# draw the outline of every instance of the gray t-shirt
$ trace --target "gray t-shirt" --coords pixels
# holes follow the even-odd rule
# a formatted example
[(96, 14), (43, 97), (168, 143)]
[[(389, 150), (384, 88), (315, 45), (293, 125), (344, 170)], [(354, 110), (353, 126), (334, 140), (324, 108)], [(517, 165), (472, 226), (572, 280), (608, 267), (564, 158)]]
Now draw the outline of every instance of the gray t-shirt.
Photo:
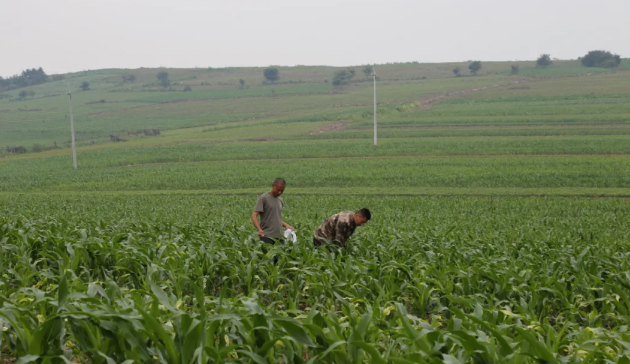
[(260, 225), (264, 233), (264, 237), (277, 238), (282, 238), (282, 210), (284, 203), (280, 198), (273, 196), (268, 192), (259, 196), (255, 206), (254, 211), (260, 213)]

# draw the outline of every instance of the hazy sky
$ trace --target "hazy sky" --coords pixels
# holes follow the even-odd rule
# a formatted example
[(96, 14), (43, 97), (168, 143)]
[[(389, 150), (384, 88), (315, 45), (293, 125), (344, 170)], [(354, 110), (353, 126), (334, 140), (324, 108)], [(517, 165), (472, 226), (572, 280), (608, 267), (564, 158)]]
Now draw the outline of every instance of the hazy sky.
[(404, 61), (437, 62), (477, 59), (484, 61), (534, 59), (544, 52), (561, 59), (575, 58), (593, 49), (606, 49), (630, 58), (630, 0), (475, 0), (221, 0), (0, 0), (0, 76), (10, 76), (25, 68), (42, 67), (48, 74), (102, 68), (243, 66), (292, 65), (350, 65)]

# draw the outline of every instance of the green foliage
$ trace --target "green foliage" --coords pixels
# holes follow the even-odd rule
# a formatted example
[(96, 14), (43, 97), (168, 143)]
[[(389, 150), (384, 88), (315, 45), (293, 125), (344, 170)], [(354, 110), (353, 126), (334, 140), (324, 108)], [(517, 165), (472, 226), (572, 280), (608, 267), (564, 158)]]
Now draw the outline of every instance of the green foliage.
[(537, 59), (536, 63), (536, 67), (546, 68), (547, 67), (553, 64), (553, 60), (552, 62), (551, 57), (549, 54), (543, 54)]
[(362, 70), (364, 74), (368, 79), (372, 77), (374, 73), (374, 67), (371, 65), (366, 65)]
[(620, 55), (615, 54), (615, 55), (608, 51), (595, 50), (589, 52), (580, 60), (583, 66), (588, 67), (617, 68), (621, 63), (621, 59)]
[(461, 75), (461, 71), (460, 67), (455, 67), (452, 72), (453, 72), (453, 73), (456, 77), (460, 77)]
[(468, 69), (475, 75), (476, 75), (482, 67), (482, 65), (480, 61), (474, 61), (470, 63)]
[(159, 82), (162, 87), (166, 87), (170, 86), (171, 82), (169, 79), (169, 73), (165, 71), (160, 71), (156, 76)]
[(239, 88), (241, 89), (245, 89), (246, 81), (243, 79), (239, 79)]
[(8, 78), (0, 79), (0, 87), (8, 89), (15, 89), (22, 88), (30, 86), (37, 85), (47, 82), (49, 79), (49, 77), (41, 67), (37, 69), (35, 68), (23, 70), (21, 74), (13, 76)]
[[(232, 86), (239, 77), (254, 82), (258, 69), (199, 72), (220, 87), (187, 92), (143, 92), (140, 84), (124, 85), (133, 91), (105, 93), (120, 86), (121, 71), (90, 72), (67, 76), (94, 84), (95, 91), (75, 95), (75, 124), (80, 142), (78, 171), (73, 169), (69, 150), (65, 84), (52, 82), (27, 89), (45, 97), (25, 102), (0, 101), (0, 141), (4, 143), (0, 160), (0, 357), (2, 362), (187, 363), (527, 363), (543, 362), (628, 363), (630, 352), (627, 217), (630, 213), (630, 122), (629, 73), (538, 79), (534, 76), (592, 73), (575, 62), (544, 69), (520, 69), (529, 79), (517, 81), (507, 75), (510, 63), (484, 63), (484, 76), (461, 79), (450, 77), (450, 68), (388, 65), (379, 66), (379, 76), (387, 80), (379, 89), (379, 148), (372, 147), (371, 84), (362, 81), (346, 92), (334, 92), (320, 80), (330, 75), (330, 67), (286, 69), (293, 80), (319, 71), (320, 81), (239, 90)], [(285, 220), (298, 230), (298, 244), (260, 245), (248, 217), (257, 195), (279, 174), (287, 179)], [(368, 206), (375, 218), (355, 233), (347, 250), (316, 249), (309, 240), (315, 228), (330, 214)], [(128, 142), (82, 146), (87, 141), (112, 134), (126, 138)], [(27, 149), (13, 145), (34, 145), (29, 150), (50, 149), (56, 139), (64, 149), (21, 155)], [(419, 69), (442, 79), (407, 79)], [(136, 70), (140, 79), (154, 78), (156, 70)], [(175, 69), (172, 76), (179, 80), (197, 77)]]
[(51, 75), (51, 80), (54, 81), (58, 81), (63, 80), (65, 79), (65, 75), (61, 74), (54, 74), (56, 75)]
[(280, 77), (278, 68), (276, 67), (269, 67), (264, 70), (263, 73), (266, 80), (273, 83), (274, 82), (278, 81)]
[(344, 70), (337, 71), (334, 75), (332, 84), (336, 87), (341, 87), (350, 83), (350, 82), (355, 75), (355, 70), (353, 69), (342, 69)]
[(82, 91), (86, 91), (90, 90), (90, 86), (89, 82), (85, 81), (83, 81), (80, 86), (80, 88)]
[[(287, 191), (286, 219), (298, 230), (299, 243), (264, 247), (257, 239), (243, 211), (250, 210), (256, 196), (80, 196), (39, 195), (0, 196), (0, 230), (3, 252), (0, 256), (2, 271), (0, 319), (3, 357), (45, 361), (64, 356), (69, 360), (88, 360), (95, 363), (151, 362), (155, 356), (169, 363), (186, 363), (269, 362), (403, 363), (414, 362), (511, 362), (515, 358), (536, 361), (622, 361), (629, 353), (630, 332), (626, 326), (630, 309), (627, 248), (624, 225), (630, 204), (623, 200), (449, 198), (293, 196)], [(309, 236), (322, 218), (355, 205), (368, 205), (379, 214), (353, 235), (348, 250), (329, 250), (313, 247)]]

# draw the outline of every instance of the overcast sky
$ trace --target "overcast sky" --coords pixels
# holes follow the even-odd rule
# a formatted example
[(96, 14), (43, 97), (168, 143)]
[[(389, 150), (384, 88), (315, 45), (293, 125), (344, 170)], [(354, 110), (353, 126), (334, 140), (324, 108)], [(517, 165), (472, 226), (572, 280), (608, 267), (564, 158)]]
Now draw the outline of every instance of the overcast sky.
[(10, 76), (26, 68), (42, 66), (48, 74), (104, 68), (241, 66), (294, 65), (349, 65), (405, 61), (436, 62), (478, 60), (531, 60), (543, 53), (550, 53), (554, 58), (574, 59), (592, 49), (606, 49), (630, 58), (630, 0), (475, 0), (192, 0), (0, 0), (0, 76)]

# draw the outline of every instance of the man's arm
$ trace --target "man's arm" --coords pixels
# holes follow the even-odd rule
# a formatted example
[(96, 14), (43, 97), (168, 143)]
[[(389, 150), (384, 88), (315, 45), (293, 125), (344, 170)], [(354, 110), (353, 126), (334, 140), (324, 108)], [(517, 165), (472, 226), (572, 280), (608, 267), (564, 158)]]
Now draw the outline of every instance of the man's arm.
[(287, 222), (282, 221), (282, 224), (284, 228), (288, 230), (288, 229), (296, 231), (291, 227), (291, 226), (286, 223)]
[(256, 228), (258, 232), (258, 233), (261, 237), (264, 236), (264, 233), (259, 224), (258, 217), (259, 216), (259, 212), (258, 211), (254, 211), (251, 218), (253, 223)]
[(258, 233), (261, 237), (264, 236), (264, 233), (260, 226), (258, 219), (259, 214), (264, 212), (264, 201), (262, 196), (263, 195), (259, 196), (256, 202), (252, 216), (252, 221), (258, 232)]

